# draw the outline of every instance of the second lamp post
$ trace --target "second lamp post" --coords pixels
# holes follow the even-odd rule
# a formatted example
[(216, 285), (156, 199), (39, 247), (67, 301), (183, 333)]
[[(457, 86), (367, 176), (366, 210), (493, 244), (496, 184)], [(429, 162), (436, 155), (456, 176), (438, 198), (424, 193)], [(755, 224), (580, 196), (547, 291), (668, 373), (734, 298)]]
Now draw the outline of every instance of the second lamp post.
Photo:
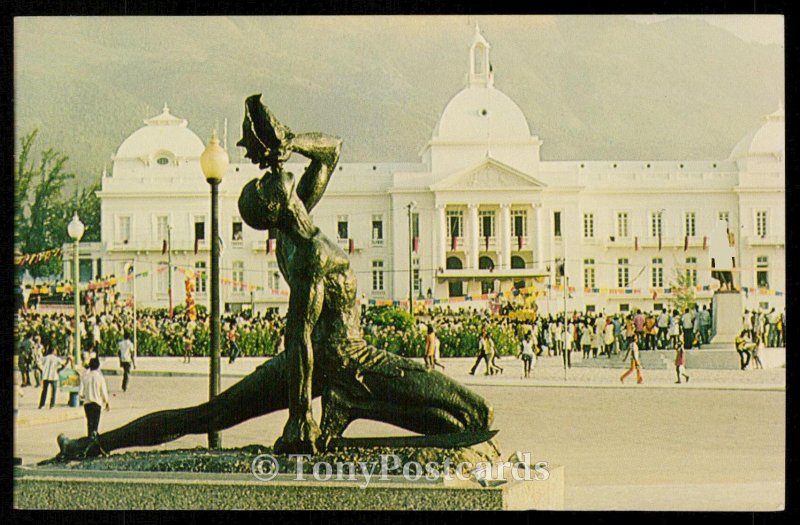
[[(220, 387), (220, 296), (219, 292), (220, 280), (219, 261), (220, 255), (219, 236), (218, 189), (229, 163), (228, 155), (220, 145), (215, 130), (205, 150), (200, 157), (201, 168), (205, 177), (211, 188), (211, 274), (210, 335), (210, 370), (209, 401), (219, 395)], [(215, 449), (221, 447), (221, 440), (219, 432), (209, 432), (208, 436), (209, 448)]]

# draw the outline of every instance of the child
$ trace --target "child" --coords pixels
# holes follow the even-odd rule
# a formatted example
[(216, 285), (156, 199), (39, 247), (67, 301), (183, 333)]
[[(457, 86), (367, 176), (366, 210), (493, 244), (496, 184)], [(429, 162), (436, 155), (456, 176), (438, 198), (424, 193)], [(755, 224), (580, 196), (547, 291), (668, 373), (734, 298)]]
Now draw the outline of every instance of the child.
[(533, 350), (533, 347), (530, 334), (526, 334), (522, 342), (522, 349), (520, 355), (522, 359), (524, 368), (524, 378), (529, 378), (533, 364), (535, 360), (535, 354)]
[(689, 376), (685, 372), (685, 350), (681, 347), (676, 347), (676, 358), (675, 363), (677, 379), (676, 384), (681, 384), (681, 375), (684, 377), (686, 382), (689, 383)]

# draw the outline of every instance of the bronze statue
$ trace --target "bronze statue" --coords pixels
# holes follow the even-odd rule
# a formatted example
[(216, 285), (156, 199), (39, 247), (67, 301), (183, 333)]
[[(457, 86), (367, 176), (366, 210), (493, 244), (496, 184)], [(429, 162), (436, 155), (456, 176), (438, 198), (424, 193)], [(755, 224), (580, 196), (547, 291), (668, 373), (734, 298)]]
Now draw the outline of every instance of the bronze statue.
[[(308, 213), (321, 199), (340, 154), (341, 139), (317, 133), (295, 135), (260, 102), (260, 94), (246, 99), (242, 139), (236, 144), (247, 148), (246, 157), (266, 171), (262, 178), (250, 181), (241, 192), (238, 206), (244, 222), (258, 230), (276, 229), (278, 265), (291, 290), (285, 332), (285, 351), (210, 401), (194, 407), (157, 412), (142, 417), (118, 429), (90, 438), (71, 440), (62, 435), (58, 438), (62, 458), (79, 458), (126, 447), (156, 445), (189, 434), (201, 434), (228, 428), (248, 419), (289, 407), (289, 418), (274, 447), (275, 453), (312, 453), (327, 449), (354, 419), (365, 418), (389, 423), (422, 434), (471, 433), (489, 430), (493, 417), (492, 408), (479, 396), (448, 377), (405, 358), (366, 345), (360, 329), (360, 313), (356, 303), (356, 280), (345, 253), (313, 224)], [(293, 152), (305, 156), (311, 161), (299, 181), (282, 167)], [(319, 427), (311, 414), (311, 400), (322, 395), (322, 416)]]

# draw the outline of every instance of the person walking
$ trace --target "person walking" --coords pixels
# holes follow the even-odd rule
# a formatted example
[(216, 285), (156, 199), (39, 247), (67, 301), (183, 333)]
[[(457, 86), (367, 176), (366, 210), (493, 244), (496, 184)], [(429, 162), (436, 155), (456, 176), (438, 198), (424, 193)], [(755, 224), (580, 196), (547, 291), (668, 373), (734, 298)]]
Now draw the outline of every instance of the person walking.
[(530, 334), (525, 334), (521, 344), (521, 351), (519, 357), (521, 357), (523, 364), (523, 378), (529, 378), (532, 367), (532, 362), (536, 359)]
[(123, 392), (127, 391), (129, 380), (131, 366), (135, 367), (134, 347), (131, 338), (129, 330), (126, 329), (124, 333), (124, 338), (118, 345), (118, 351), (120, 366), (123, 371), (123, 375), (122, 388)]
[(735, 340), (735, 346), (740, 358), (740, 369), (745, 371), (751, 360), (751, 350), (753, 347), (753, 343), (748, 340), (747, 331), (743, 329)]
[(44, 357), (43, 354), (43, 346), (41, 343), (41, 337), (37, 334), (33, 339), (31, 350), (32, 350), (32, 357), (31, 366), (36, 383), (35, 387), (38, 388), (42, 381), (42, 370)]
[(676, 356), (675, 363), (677, 379), (676, 384), (681, 384), (681, 375), (688, 384), (689, 380), (689, 376), (685, 372), (685, 350), (680, 346), (676, 346)]
[(658, 349), (664, 349), (667, 347), (669, 334), (670, 322), (670, 317), (666, 310), (662, 310), (659, 314), (657, 319), (658, 335), (656, 344)]
[(702, 337), (702, 343), (707, 345), (710, 341), (711, 328), (712, 322), (712, 318), (711, 313), (707, 305), (704, 305), (702, 310), (699, 312), (700, 318), (700, 326)]
[(606, 317), (606, 322), (604, 328), (603, 337), (603, 341), (606, 355), (610, 359), (612, 355), (614, 343), (614, 327), (610, 317)]
[(84, 409), (87, 421), (87, 437), (95, 437), (98, 431), (101, 412), (101, 406), (110, 411), (109, 396), (106, 381), (100, 369), (100, 362), (98, 358), (94, 356), (89, 363), (89, 370), (81, 379), (79, 395), (84, 401)]
[(58, 349), (55, 345), (47, 346), (45, 358), (43, 359), (42, 376), (42, 391), (38, 408), (43, 409), (47, 398), (48, 389), (51, 389), (50, 403), (48, 408), (52, 409), (55, 403), (57, 385), (59, 372), (72, 362), (71, 356), (66, 359), (58, 358)]
[(32, 366), (33, 359), (32, 346), (33, 344), (30, 335), (26, 334), (19, 346), (18, 365), (21, 375), (21, 382), (20, 387), (31, 386), (30, 377), (30, 373)]
[(238, 334), (235, 323), (229, 323), (229, 328), (226, 336), (228, 341), (229, 349), (229, 364), (233, 364), (240, 353), (240, 349), (237, 343)]
[(433, 325), (432, 324), (428, 326), (426, 340), (426, 344), (424, 358), (425, 367), (429, 370), (435, 370), (435, 343), (436, 337), (434, 331)]
[(487, 346), (486, 342), (487, 334), (484, 327), (481, 332), (478, 342), (478, 352), (476, 360), (469, 373), (470, 375), (474, 375), (477, 368), (482, 360), (486, 360), (486, 373), (488, 376), (489, 367), (489, 363), (486, 350)]
[(501, 374), (503, 373), (504, 369), (498, 365), (497, 365), (496, 361), (498, 357), (494, 341), (491, 338), (487, 332), (485, 339), (487, 367), (487, 372), (489, 375), (493, 375), (499, 372)]
[(763, 341), (758, 341), (753, 347), (751, 351), (752, 356), (752, 360), (755, 369), (762, 369), (764, 368), (759, 356), (759, 352), (765, 347)]
[(434, 334), (434, 350), (433, 365), (439, 367), (443, 370), (445, 370), (445, 366), (440, 362), (440, 352), (441, 342), (439, 338)]
[(581, 335), (580, 344), (582, 349), (583, 355), (583, 359), (587, 359), (590, 357), (593, 337), (592, 329), (589, 325), (585, 323), (581, 325)]
[(684, 346), (685, 349), (691, 349), (693, 345), (694, 335), (693, 331), (694, 325), (694, 319), (689, 307), (686, 307), (684, 313), (681, 318), (681, 325), (683, 330)]
[(634, 335), (629, 348), (630, 352), (631, 362), (630, 367), (620, 378), (621, 384), (635, 369), (637, 378), (637, 384), (643, 383), (643, 378), (641, 374), (641, 368), (639, 356), (639, 351), (638, 336)]

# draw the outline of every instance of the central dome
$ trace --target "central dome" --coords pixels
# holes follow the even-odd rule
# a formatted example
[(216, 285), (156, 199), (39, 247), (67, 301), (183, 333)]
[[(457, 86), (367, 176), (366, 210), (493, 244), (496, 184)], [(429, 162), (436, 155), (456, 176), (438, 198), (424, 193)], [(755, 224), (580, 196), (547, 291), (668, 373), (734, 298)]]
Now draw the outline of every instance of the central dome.
[(187, 127), (187, 121), (171, 114), (166, 104), (162, 113), (155, 117), (145, 120), (146, 125), (129, 136), (120, 146), (116, 154), (116, 159), (145, 158), (152, 158), (163, 155), (172, 158), (198, 158), (205, 148), (201, 139)]
[(453, 97), (444, 110), (433, 132), (433, 139), (452, 141), (502, 141), (531, 140), (530, 130), (526, 119), (521, 109), (506, 95), (492, 86), (469, 86)]

